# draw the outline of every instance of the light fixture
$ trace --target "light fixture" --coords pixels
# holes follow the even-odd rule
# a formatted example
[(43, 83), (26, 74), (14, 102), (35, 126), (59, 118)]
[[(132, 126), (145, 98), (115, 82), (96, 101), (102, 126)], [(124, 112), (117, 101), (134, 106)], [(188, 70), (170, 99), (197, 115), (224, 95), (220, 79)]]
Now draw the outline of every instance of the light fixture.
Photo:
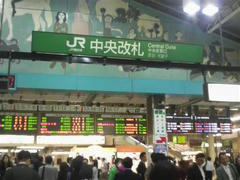
[(206, 84), (205, 94), (208, 98), (209, 101), (228, 102), (240, 102), (240, 85), (236, 84), (219, 84), (210, 83)]
[(218, 7), (212, 4), (210, 4), (206, 6), (202, 11), (202, 13), (206, 15), (211, 17), (215, 15), (217, 12), (218, 14), (219, 8)]
[(200, 4), (199, 0), (183, 0), (183, 11), (189, 15), (193, 16), (194, 15), (198, 12), (200, 11)]
[(21, 149), (29, 150), (32, 149), (40, 150), (46, 148), (43, 146), (20, 146), (16, 148)]
[(211, 17), (218, 13), (219, 11), (219, 7), (218, 7), (219, 5), (218, 0), (204, 0), (203, 3), (203, 7), (202, 12), (203, 14)]

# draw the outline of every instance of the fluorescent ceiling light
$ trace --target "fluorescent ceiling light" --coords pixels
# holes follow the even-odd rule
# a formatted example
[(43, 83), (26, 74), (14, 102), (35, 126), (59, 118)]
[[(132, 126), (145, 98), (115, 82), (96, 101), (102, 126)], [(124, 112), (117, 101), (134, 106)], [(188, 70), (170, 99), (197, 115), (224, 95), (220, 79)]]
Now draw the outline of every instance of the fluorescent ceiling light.
[(86, 145), (90, 145), (105, 144), (105, 137), (103, 136), (37, 136), (37, 144), (51, 145)]
[(34, 144), (34, 136), (17, 135), (0, 135), (0, 144), (5, 144), (14, 145), (18, 144), (16, 145), (21, 144)]
[(52, 155), (67, 155), (71, 154), (71, 152), (67, 152), (63, 151), (62, 152), (58, 151), (54, 151), (53, 150)]
[(189, 14), (190, 15), (195, 15), (200, 9), (200, 5), (193, 1), (190, 1), (185, 4), (184, 5), (183, 9), (185, 13)]
[(8, 149), (0, 149), (0, 153), (8, 153)]
[(230, 118), (232, 122), (235, 122), (240, 121), (240, 116), (235, 116)]
[(208, 4), (202, 11), (202, 13), (208, 16), (214, 16), (217, 12), (218, 14), (219, 8), (218, 7), (212, 4)]
[(209, 101), (229, 102), (240, 102), (240, 85), (232, 84), (207, 84), (208, 94)]
[(43, 146), (20, 146), (16, 148), (20, 149), (24, 149), (28, 150), (33, 149), (37, 149), (38, 150), (46, 148)]

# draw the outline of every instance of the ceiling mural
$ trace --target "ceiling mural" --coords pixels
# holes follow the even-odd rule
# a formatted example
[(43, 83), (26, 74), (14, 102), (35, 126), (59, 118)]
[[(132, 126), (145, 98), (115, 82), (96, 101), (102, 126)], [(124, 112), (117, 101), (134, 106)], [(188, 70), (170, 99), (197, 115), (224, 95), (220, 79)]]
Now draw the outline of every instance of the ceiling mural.
[[(32, 31), (46, 31), (51, 32), (103, 36), (133, 39), (154, 40), (162, 42), (198, 44), (204, 46), (204, 64), (231, 66), (239, 65), (239, 45), (229, 40), (224, 40), (225, 49), (223, 53), (221, 51), (219, 37), (214, 34), (207, 34), (203, 32), (196, 26), (179, 20), (146, 7), (133, 1), (121, 0), (50, 0), (7, 0), (5, 3), (3, 22), (2, 34), (0, 42), (0, 50), (13, 51), (31, 52), (31, 35)], [(201, 72), (197, 71), (174, 70), (158, 69), (135, 66), (113, 66), (91, 65), (60, 63), (56, 60), (49, 62), (44, 62), (34, 61), (36, 62), (15, 60), (12, 66), (12, 71), (16, 73), (27, 72), (31, 73), (56, 74), (67, 74), (112, 77), (142, 78), (149, 79), (190, 80), (188, 81), (202, 80)], [(240, 77), (239, 73), (225, 73), (207, 72), (208, 80), (215, 81), (222, 80), (230, 82), (240, 82)], [(0, 59), (0, 72), (5, 73), (7, 69), (7, 61)], [(223, 59), (221, 54), (225, 54)]]

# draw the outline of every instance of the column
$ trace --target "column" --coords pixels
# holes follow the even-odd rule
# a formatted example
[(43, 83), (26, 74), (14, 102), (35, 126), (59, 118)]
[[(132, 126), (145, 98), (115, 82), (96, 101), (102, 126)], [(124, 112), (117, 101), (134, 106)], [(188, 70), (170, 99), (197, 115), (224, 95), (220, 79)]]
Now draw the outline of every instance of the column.
[(153, 145), (153, 150), (156, 152), (167, 154), (167, 140), (166, 123), (166, 119), (165, 100), (165, 95), (153, 95), (155, 96), (150, 96), (147, 101), (148, 124), (148, 145)]
[(207, 140), (209, 145), (208, 150), (208, 156), (211, 157), (212, 161), (214, 161), (216, 157), (216, 154), (214, 144), (214, 138), (213, 134), (209, 134), (208, 137), (208, 139)]

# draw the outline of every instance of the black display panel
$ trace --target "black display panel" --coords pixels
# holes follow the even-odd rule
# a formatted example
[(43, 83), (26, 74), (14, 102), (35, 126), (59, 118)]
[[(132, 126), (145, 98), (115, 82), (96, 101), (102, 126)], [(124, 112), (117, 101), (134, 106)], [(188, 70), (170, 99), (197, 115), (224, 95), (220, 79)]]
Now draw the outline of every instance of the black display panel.
[(195, 116), (195, 132), (198, 133), (217, 133), (219, 132), (218, 123), (216, 119), (215, 118), (211, 118), (208, 116)]
[(220, 130), (219, 132), (223, 134), (231, 134), (232, 132), (232, 124), (230, 118), (230, 117), (219, 116), (218, 118), (219, 126), (219, 130)]
[(166, 116), (167, 124), (167, 132), (170, 133), (194, 133), (194, 125), (192, 117), (188, 116)]
[(89, 115), (78, 115), (74, 116), (70, 115), (69, 116), (65, 115), (60, 116), (54, 115), (47, 115), (42, 117), (41, 118), (39, 132), (40, 134), (45, 135), (91, 135), (95, 134), (95, 130), (94, 125), (95, 123), (94, 118)]
[(0, 134), (36, 134), (37, 132), (38, 123), (38, 119), (36, 116), (28, 115), (12, 115), (8, 114), (10, 115), (0, 115)]
[(117, 117), (103, 116), (99, 116), (96, 120), (96, 128), (97, 134), (106, 135), (147, 135), (147, 120), (146, 118), (136, 117), (120, 117), (122, 116)]

